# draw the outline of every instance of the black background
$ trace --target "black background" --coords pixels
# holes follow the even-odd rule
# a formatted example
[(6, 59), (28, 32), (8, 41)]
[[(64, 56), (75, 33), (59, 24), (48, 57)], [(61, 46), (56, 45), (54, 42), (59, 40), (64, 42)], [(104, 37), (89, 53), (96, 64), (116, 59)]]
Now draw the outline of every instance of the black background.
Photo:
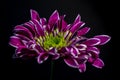
[(115, 10), (117, 7), (112, 5), (116, 5), (115, 3), (111, 1), (97, 0), (4, 0), (1, 4), (1, 10), (0, 33), (1, 50), (0, 54), (1, 70), (0, 72), (2, 73), (1, 77), (5, 78), (3, 80), (8, 79), (6, 78), (13, 79), (25, 79), (30, 80), (28, 79), (37, 80), (49, 80), (50, 76), (50, 60), (48, 60), (42, 64), (38, 64), (35, 60), (29, 60), (25, 61), (12, 58), (15, 49), (9, 45), (8, 46), (9, 38), (12, 34), (13, 35), (12, 31), (15, 25), (21, 24), (30, 20), (30, 9), (33, 9), (39, 12), (40, 17), (45, 17), (48, 19), (52, 12), (57, 9), (58, 11), (61, 15), (66, 14), (66, 18), (65, 18), (68, 23), (72, 23), (77, 15), (77, 14), (81, 14), (82, 20), (87, 24), (84, 26), (88, 26), (92, 29), (91, 30), (86, 36), (91, 37), (100, 34), (106, 34), (112, 37), (111, 41), (105, 45), (101, 47), (101, 51), (100, 58), (104, 60), (105, 66), (103, 69), (98, 69), (94, 67), (89, 64), (87, 64), (87, 68), (86, 72), (82, 73), (80, 73), (77, 69), (71, 68), (65, 64), (63, 60), (61, 59), (54, 61), (55, 65), (54, 66), (54, 74), (53, 80), (113, 80), (114, 78), (113, 74), (115, 70), (113, 65), (115, 65), (113, 57), (113, 49), (112, 45), (113, 37), (113, 30), (115, 26), (115, 21), (114, 23), (116, 13)]

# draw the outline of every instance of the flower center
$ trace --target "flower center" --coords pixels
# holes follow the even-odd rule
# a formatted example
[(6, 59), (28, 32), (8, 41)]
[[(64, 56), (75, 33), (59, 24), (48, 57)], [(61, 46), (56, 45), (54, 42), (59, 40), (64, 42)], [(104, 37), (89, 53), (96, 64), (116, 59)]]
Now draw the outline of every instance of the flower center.
[(61, 49), (63, 47), (67, 46), (67, 44), (66, 40), (65, 40), (62, 32), (61, 32), (57, 34), (51, 33), (49, 34), (46, 32), (45, 36), (41, 37), (41, 36), (35, 40), (38, 40), (36, 41), (39, 45), (40, 43), (40, 47), (41, 46), (46, 50), (48, 50), (52, 48)]
[(55, 36), (52, 35), (52, 32), (50, 35), (46, 36), (46, 38), (44, 42), (43, 43), (45, 49), (48, 49), (52, 47), (57, 48), (65, 47), (66, 45), (66, 41), (65, 41), (63, 36), (59, 35)]

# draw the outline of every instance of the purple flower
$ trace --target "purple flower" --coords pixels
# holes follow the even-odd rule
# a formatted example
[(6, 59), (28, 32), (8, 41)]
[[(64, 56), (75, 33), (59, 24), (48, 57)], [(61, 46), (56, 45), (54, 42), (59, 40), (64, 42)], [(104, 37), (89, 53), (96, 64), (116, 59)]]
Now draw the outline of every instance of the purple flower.
[(60, 16), (56, 9), (53, 13), (47, 22), (46, 18), (40, 18), (38, 14), (35, 10), (31, 10), (31, 19), (30, 21), (20, 25), (17, 25), (14, 29), (14, 35), (10, 37), (10, 41), (9, 44), (14, 47), (16, 48), (16, 53), (15, 53), (17, 57), (23, 58), (27, 59), (36, 58), (38, 63), (42, 63), (45, 61), (51, 56), (53, 61), (54, 60), (58, 59), (61, 57), (62, 57), (67, 65), (71, 67), (79, 69), (80, 72), (84, 72), (86, 69), (86, 62), (88, 62), (92, 64), (94, 66), (98, 68), (102, 68), (104, 65), (103, 61), (99, 58), (100, 51), (98, 47), (99, 46), (106, 44), (110, 39), (111, 38), (107, 35), (99, 35), (95, 36), (92, 38), (88, 38), (84, 36), (90, 29), (91, 28), (87, 27), (82, 28), (85, 24), (85, 23), (81, 21), (81, 19), (80, 15), (77, 16), (75, 20), (72, 24), (69, 24), (64, 20), (65, 16), (66, 15)]

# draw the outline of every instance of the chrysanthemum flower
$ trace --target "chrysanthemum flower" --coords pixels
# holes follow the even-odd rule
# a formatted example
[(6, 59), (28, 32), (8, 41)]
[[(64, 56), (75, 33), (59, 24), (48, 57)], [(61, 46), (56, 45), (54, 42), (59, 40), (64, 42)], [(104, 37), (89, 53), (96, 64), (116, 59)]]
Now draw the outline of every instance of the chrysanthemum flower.
[(22, 58), (36, 58), (38, 63), (42, 63), (49, 58), (50, 55), (52, 58), (52, 60), (55, 60), (61, 57), (62, 58), (63, 58), (66, 64), (71, 67), (79, 69), (80, 72), (84, 72), (86, 69), (86, 62), (88, 62), (92, 64), (94, 66), (98, 68), (102, 68), (104, 65), (103, 61), (99, 58), (100, 51), (98, 48), (98, 46), (104, 45), (106, 43), (110, 40), (110, 37), (107, 35), (98, 35), (91, 38), (88, 38), (84, 36), (90, 29), (91, 28), (87, 27), (82, 28), (85, 24), (85, 23), (81, 21), (81, 19), (80, 15), (77, 16), (75, 20), (72, 24), (66, 24), (68, 23), (64, 20), (65, 16), (66, 15), (60, 16), (59, 15), (59, 14), (56, 9), (53, 13), (47, 22), (46, 18), (40, 18), (38, 14), (35, 10), (31, 10), (31, 19), (30, 21), (20, 25), (17, 25), (14, 29), (14, 35), (10, 37), (10, 41), (9, 44), (17, 49), (15, 53), (17, 57)]

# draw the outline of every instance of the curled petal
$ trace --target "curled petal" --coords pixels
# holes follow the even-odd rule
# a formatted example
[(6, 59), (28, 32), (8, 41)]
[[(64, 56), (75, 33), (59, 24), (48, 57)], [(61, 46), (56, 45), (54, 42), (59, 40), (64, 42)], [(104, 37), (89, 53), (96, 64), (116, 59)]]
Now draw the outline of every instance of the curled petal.
[(92, 65), (98, 68), (102, 68), (104, 66), (104, 62), (99, 58), (97, 58), (93, 63)]
[(37, 11), (31, 9), (30, 11), (31, 15), (31, 19), (34, 20), (35, 19), (39, 21), (40, 20), (39, 13), (38, 15)]
[(88, 46), (93, 46), (101, 44), (100, 43), (100, 39), (96, 38), (91, 38), (89, 39), (84, 42), (82, 42)]
[(89, 27), (85, 27), (85, 28), (80, 29), (77, 34), (77, 36), (81, 36), (86, 34), (86, 32), (87, 34), (90, 29)]
[(48, 54), (55, 55), (57, 53), (57, 49), (55, 48), (50, 49), (48, 52), (50, 53)]
[(40, 64), (44, 62), (42, 61), (46, 61), (48, 58), (49, 57), (48, 54), (47, 55), (44, 51), (43, 53), (39, 53), (39, 56), (37, 58), (37, 62)]
[(20, 48), (16, 49), (16, 55), (19, 57), (26, 59), (31, 58), (35, 58), (38, 54), (37, 55), (36, 51), (29, 49), (25, 47), (18, 47)]
[(71, 52), (71, 56), (72, 55), (76, 58), (78, 58), (79, 53), (80, 55), (79, 49), (74, 46), (73, 45), (73, 49), (72, 47), (70, 51)]
[(86, 50), (87, 46), (84, 44), (79, 44), (77, 45), (76, 45), (79, 50), (81, 51)]
[(76, 60), (70, 57), (68, 57), (64, 59), (65, 63), (69, 66), (75, 68), (79, 67), (78, 66), (76, 63)]
[(111, 38), (110, 36), (106, 35), (99, 35), (94, 37), (100, 39), (100, 45), (103, 45), (107, 43)]
[(86, 70), (86, 64), (84, 62), (83, 64), (79, 64), (79, 67), (78, 68), (80, 72), (85, 72)]
[(21, 46), (25, 46), (24, 45), (20, 38), (19, 38), (15, 36), (11, 36), (10, 39), (10, 40), (9, 44), (14, 47), (17, 48)]
[(42, 25), (42, 26), (46, 24), (47, 22), (46, 18), (42, 18), (41, 17), (40, 22)]
[(52, 49), (48, 51), (48, 54), (52, 55), (52, 59), (55, 60), (59, 58), (60, 56), (60, 54), (58, 53), (56, 48), (52, 48)]
[(23, 49), (28, 49), (24, 46), (20, 46), (22, 47), (17, 48), (15, 51), (16, 54), (20, 54), (21, 53)]
[(60, 58), (60, 54), (58, 52), (57, 54), (53, 55), (52, 59), (55, 60), (56, 60)]
[(94, 47), (88, 47), (87, 50), (88, 51), (92, 52), (98, 55), (100, 52), (100, 50), (98, 48)]

